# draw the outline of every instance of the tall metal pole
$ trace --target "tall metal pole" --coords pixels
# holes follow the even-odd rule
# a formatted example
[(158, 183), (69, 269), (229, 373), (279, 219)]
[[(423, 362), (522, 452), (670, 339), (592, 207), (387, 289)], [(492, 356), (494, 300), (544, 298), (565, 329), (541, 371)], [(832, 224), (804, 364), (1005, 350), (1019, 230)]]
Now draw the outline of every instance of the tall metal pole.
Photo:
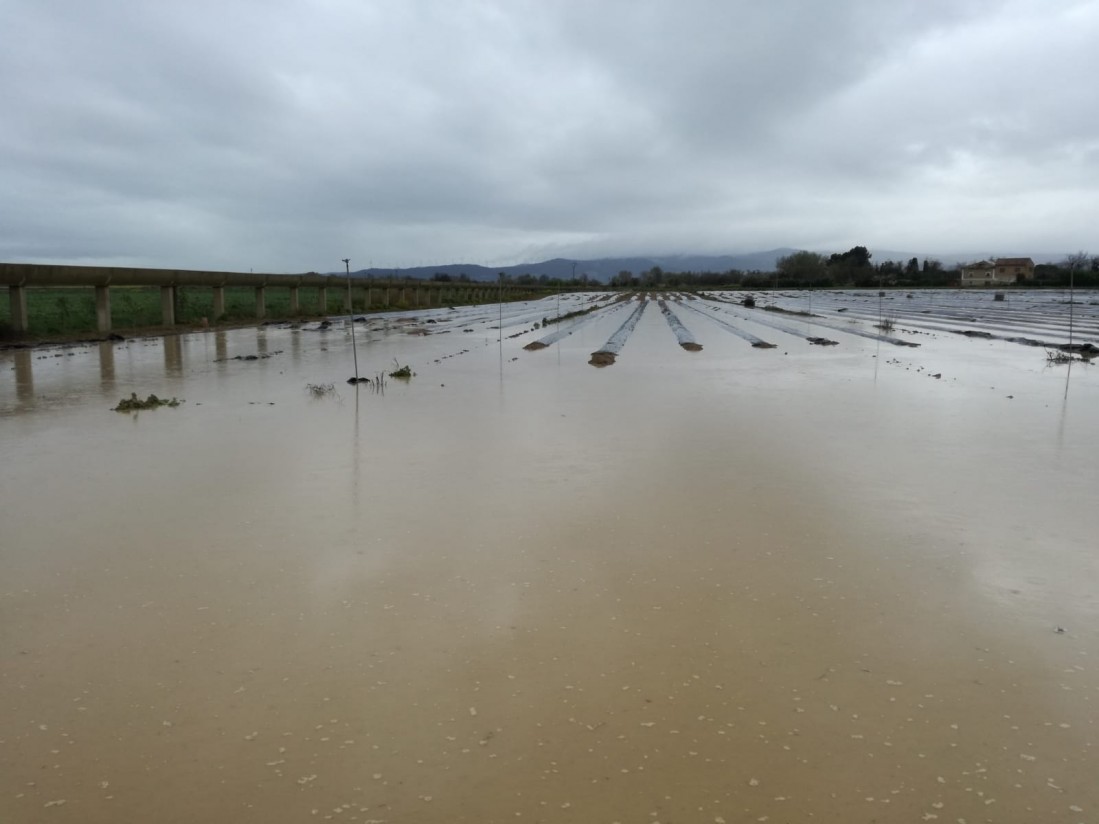
[(1074, 275), (1077, 264), (1074, 260), (1070, 268), (1069, 324), (1069, 346), (1073, 346), (1073, 332), (1074, 310)]
[(351, 281), (349, 269), (349, 258), (342, 259), (345, 264), (345, 269), (347, 276), (347, 288), (349, 316), (353, 346), (354, 369), (355, 368), (354, 382), (358, 385), (359, 379), (359, 374), (357, 362), (357, 347), (355, 333), (352, 294)]
[[(558, 285), (557, 300), (557, 316), (558, 322), (560, 319), (560, 306), (561, 286), (560, 281)], [(575, 279), (576, 263), (575, 261), (571, 263), (572, 269), (572, 276), (573, 286), (575, 286)]]

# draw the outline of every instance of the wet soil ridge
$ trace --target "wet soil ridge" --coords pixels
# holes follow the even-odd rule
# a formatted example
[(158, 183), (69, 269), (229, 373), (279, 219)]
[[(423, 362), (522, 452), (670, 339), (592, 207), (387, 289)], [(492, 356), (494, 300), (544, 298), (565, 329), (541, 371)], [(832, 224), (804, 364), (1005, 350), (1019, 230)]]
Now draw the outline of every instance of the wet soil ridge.
[[(751, 317), (736, 311), (712, 306), (707, 302), (715, 298), (707, 298), (704, 304), (707, 309), (735, 317), (738, 320), (745, 321), (776, 330), (785, 334), (802, 339), (806, 338), (804, 330), (796, 327), (777, 318), (767, 317), (763, 313), (753, 312)], [(706, 312), (706, 317), (712, 317), (715, 322), (723, 323), (716, 317)], [(750, 333), (741, 333), (741, 329), (734, 333), (744, 337)], [(723, 303), (729, 304), (734, 302), (722, 299), (716, 299)]]
[(897, 346), (914, 348), (919, 347), (919, 343), (908, 341), (878, 332), (871, 332), (864, 329), (842, 325), (823, 320), (814, 319), (813, 323), (821, 327), (844, 333), (858, 336), (891, 344)]
[[(523, 348), (528, 351), (535, 351), (546, 348), (572, 334), (580, 328), (597, 317), (604, 317), (603, 312), (594, 312), (582, 316), (566, 326), (562, 326), (553, 332), (525, 345)], [(605, 310), (609, 313), (619, 311), (625, 304), (617, 301), (611, 305), (598, 307)]]
[(904, 325), (906, 334), (945, 332), (978, 339), (1001, 340), (1021, 345), (1056, 348), (1066, 343), (1070, 336), (1083, 342), (1099, 343), (1099, 313), (1092, 308), (1098, 303), (1076, 299), (1070, 307), (1074, 310), (1071, 317), (1060, 293), (1049, 291), (1012, 291), (1004, 301), (996, 301), (994, 293), (984, 290), (923, 290), (905, 295), (890, 293), (879, 297), (876, 293), (839, 291), (814, 293), (814, 308), (877, 323), (884, 316)]
[(608, 340), (601, 349), (592, 353), (589, 364), (598, 367), (612, 365), (636, 326), (648, 305), (648, 300), (641, 299), (637, 307)]
[[(950, 332), (968, 337), (989, 340), (1000, 340), (1027, 346), (1044, 348), (1048, 351), (1057, 352), (1065, 355), (1067, 359), (1073, 359), (1072, 355), (1078, 355), (1078, 359), (1090, 362), (1099, 352), (1099, 347), (1091, 343), (1075, 344), (1062, 344), (1025, 337), (997, 335), (987, 331), (979, 330), (949, 329)], [(1050, 362), (1057, 362), (1055, 358), (1049, 357)]]
[(769, 342), (755, 335), (729, 323), (719, 318), (708, 312), (705, 312), (693, 305), (683, 304), (687, 309), (696, 313), (716, 324), (722, 328), (740, 338), (749, 342), (754, 348), (767, 349), (776, 348), (776, 345)]
[(693, 335), (685, 326), (679, 318), (664, 300), (659, 300), (658, 305), (669, 327), (675, 335), (680, 346), (687, 351), (701, 351), (703, 347), (696, 340)]
[(584, 316), (595, 312), (610, 304), (599, 304), (576, 310), (552, 317), (548, 316), (544, 316), (542, 320), (542, 325), (545, 326), (556, 324)]
[[(816, 318), (821, 316), (804, 310), (790, 310), (777, 305), (768, 305), (762, 307), (762, 311), (765, 311), (790, 315), (794, 316)], [(753, 299), (751, 306), (755, 307), (755, 302)], [(746, 302), (742, 305), (749, 306)]]
[[(813, 317), (810, 322), (816, 326), (847, 334), (884, 342), (903, 347), (918, 347), (919, 344), (876, 332), (871, 332), (854, 326), (831, 322)], [(729, 312), (740, 319), (747, 320), (808, 340), (812, 343), (817, 343), (812, 338), (818, 336), (807, 336), (804, 331), (788, 324), (771, 318), (765, 318), (762, 312), (753, 312), (753, 317), (749, 319), (736, 312)]]

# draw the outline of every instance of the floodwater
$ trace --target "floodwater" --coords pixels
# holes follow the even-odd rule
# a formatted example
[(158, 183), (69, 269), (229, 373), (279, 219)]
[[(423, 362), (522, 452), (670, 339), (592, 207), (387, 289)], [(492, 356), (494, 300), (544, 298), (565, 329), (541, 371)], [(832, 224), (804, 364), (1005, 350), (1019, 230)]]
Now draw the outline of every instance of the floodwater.
[[(786, 326), (839, 341), (828, 347), (740, 318), (716, 301), (702, 310), (778, 345), (762, 350), (683, 305), (668, 301), (703, 350), (684, 352), (661, 312), (649, 307), (608, 368), (587, 365), (632, 310), (632, 304), (587, 315), (572, 334), (537, 352), (521, 348), (545, 333), (531, 324), (558, 311), (555, 300), (505, 309), (502, 342), (496, 307), (362, 323), (355, 333), (360, 373), (370, 376), (408, 363), (416, 377), (351, 387), (352, 339), (338, 321), (329, 332), (273, 327), (0, 354), (0, 822), (505, 822), (1099, 822), (1099, 510), (1097, 503), (1099, 365), (1047, 365), (1043, 349), (912, 326), (918, 349), (816, 327), (814, 319), (775, 315)], [(132, 392), (184, 399), (183, 405), (128, 415), (109, 410)], [(560, 312), (589, 305), (569, 295)], [(306, 386), (332, 383), (318, 398)]]

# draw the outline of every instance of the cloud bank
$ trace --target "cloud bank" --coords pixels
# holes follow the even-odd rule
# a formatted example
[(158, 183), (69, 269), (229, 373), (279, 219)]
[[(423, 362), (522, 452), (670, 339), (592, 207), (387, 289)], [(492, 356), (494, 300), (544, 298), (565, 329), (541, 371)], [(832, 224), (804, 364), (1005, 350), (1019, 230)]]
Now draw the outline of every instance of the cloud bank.
[(835, 0), (584, 2), (577, 0), (237, 0), (149, 3), (138, 0), (0, 0), (0, 105), (5, 121), (0, 130), (0, 259), (283, 272), (338, 269), (348, 255), (354, 266), (404, 266), (462, 262), (502, 265), (558, 256), (742, 252), (781, 246), (840, 251), (856, 244), (931, 253), (1050, 252), (1094, 248), (1093, 217), (1099, 204), (1099, 119), (1090, 80), (1099, 75), (1099, 2), (1032, 0)]

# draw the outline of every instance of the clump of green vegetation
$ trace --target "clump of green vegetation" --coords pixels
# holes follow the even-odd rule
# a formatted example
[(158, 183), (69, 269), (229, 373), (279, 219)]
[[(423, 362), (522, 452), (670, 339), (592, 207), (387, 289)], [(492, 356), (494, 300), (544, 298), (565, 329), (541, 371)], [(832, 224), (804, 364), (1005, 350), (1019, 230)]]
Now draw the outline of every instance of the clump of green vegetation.
[(121, 399), (118, 405), (111, 411), (126, 412), (135, 412), (144, 410), (155, 409), (163, 406), (167, 406), (173, 408), (178, 407), (183, 401), (174, 397), (169, 400), (159, 398), (155, 394), (151, 394), (144, 400), (140, 399), (135, 393), (131, 393), (130, 399)]
[(401, 366), (398, 361), (395, 360), (396, 367), (394, 371), (388, 373), (389, 377), (397, 379), (402, 379), (407, 380), (414, 376), (414, 374), (408, 365)]

